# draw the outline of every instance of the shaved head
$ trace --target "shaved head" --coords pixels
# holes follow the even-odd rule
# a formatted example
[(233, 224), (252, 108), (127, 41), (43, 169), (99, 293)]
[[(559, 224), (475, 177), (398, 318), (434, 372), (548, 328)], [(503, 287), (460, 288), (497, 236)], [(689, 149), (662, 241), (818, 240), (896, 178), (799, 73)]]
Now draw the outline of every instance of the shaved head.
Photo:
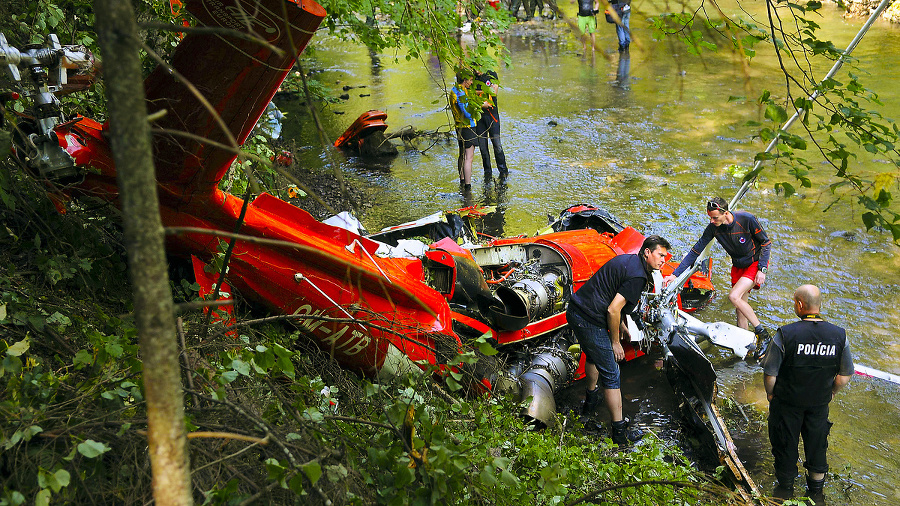
[(797, 288), (794, 293), (794, 300), (800, 302), (805, 313), (816, 313), (819, 311), (821, 304), (821, 292), (815, 285), (805, 284)]

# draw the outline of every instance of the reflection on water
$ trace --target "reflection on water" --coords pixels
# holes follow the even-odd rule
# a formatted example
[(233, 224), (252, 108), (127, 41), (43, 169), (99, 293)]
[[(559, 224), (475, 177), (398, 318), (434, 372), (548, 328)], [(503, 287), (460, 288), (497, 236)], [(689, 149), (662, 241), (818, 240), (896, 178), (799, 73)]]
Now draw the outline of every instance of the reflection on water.
[[(600, 30), (595, 64), (580, 56), (580, 39), (564, 26), (532, 36), (505, 36), (515, 67), (499, 70), (503, 142), (510, 172), (507, 178), (474, 172), (471, 193), (459, 192), (455, 141), (416, 140), (416, 150), (403, 149), (391, 163), (376, 168), (351, 159), (342, 167), (348, 178), (365, 191), (372, 206), (361, 219), (370, 231), (439, 211), (477, 204), (498, 206), (498, 212), (485, 220), (483, 234), (530, 234), (547, 224), (547, 216), (575, 203), (592, 203), (610, 209), (621, 221), (670, 239), (677, 257), (685, 254), (707, 224), (702, 204), (714, 194), (729, 198), (741, 184), (727, 170), (731, 164), (751, 166), (755, 152), (763, 150), (747, 121), (765, 121), (755, 99), (765, 88), (782, 95), (783, 78), (764, 47), (751, 63), (749, 82), (735, 57), (725, 49), (694, 58), (674, 41), (653, 42), (642, 12), (635, 12), (631, 23), (637, 43), (621, 58), (616, 51), (615, 33)], [(815, 186), (789, 198), (772, 193), (774, 182), (791, 179), (784, 167), (768, 168), (758, 186), (739, 205), (758, 216), (774, 242), (767, 286), (750, 299), (765, 324), (773, 328), (795, 320), (790, 301), (795, 286), (810, 282), (820, 285), (825, 298), (824, 317), (847, 328), (857, 362), (900, 375), (900, 310), (900, 254), (885, 235), (867, 233), (857, 217), (862, 212), (851, 197), (830, 207), (835, 197), (824, 188), (835, 181), (831, 168), (810, 152), (810, 164), (821, 169), (811, 175)], [(420, 130), (451, 131), (445, 96), (453, 75), (444, 69), (416, 61), (393, 63), (393, 54), (373, 55), (326, 37), (315, 38), (309, 66), (321, 70), (316, 77), (330, 88), (367, 85), (366, 94), (350, 92), (350, 99), (327, 107), (322, 114), (323, 127), (335, 139), (358, 114), (370, 109), (386, 110), (391, 131), (410, 125)], [(831, 405), (832, 432), (829, 456), (834, 477), (825, 489), (831, 503), (896, 504), (900, 499), (895, 477), (900, 471), (900, 459), (894, 451), (900, 437), (900, 387), (858, 378)], [(731, 429), (747, 467), (763, 486), (772, 482), (761, 371), (755, 364), (734, 361), (717, 349), (708, 349), (719, 372), (720, 397), (732, 400), (744, 410), (727, 410)], [(900, 92), (894, 70), (900, 66), (900, 29), (878, 23), (854, 53), (866, 74), (861, 79), (881, 97), (887, 117), (900, 118)], [(313, 169), (330, 163), (303, 111), (292, 104), (278, 104), (289, 113), (283, 135), (309, 148), (300, 162)], [(631, 399), (629, 414), (652, 426), (664, 426), (663, 389), (654, 387), (653, 394)], [(823, 21), (837, 45), (847, 44), (862, 23), (827, 12)], [(734, 311), (722, 292), (700, 318), (734, 322)], [(713, 282), (720, 287), (728, 286), (728, 257), (716, 246), (713, 263)], [(897, 170), (875, 156), (854, 161), (856, 170), (875, 172)]]

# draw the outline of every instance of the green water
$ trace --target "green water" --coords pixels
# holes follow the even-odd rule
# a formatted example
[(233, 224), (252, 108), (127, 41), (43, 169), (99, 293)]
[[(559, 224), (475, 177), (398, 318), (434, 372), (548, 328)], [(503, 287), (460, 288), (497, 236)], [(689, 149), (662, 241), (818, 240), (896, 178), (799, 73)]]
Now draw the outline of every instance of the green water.
[[(480, 158), (476, 153), (471, 196), (459, 193), (455, 142), (418, 140), (389, 164), (372, 165), (339, 156), (345, 175), (364, 191), (370, 205), (360, 218), (369, 230), (476, 203), (499, 205), (501, 214), (491, 222), (509, 234), (533, 233), (567, 205), (585, 202), (608, 208), (621, 220), (646, 233), (659, 233), (670, 240), (678, 257), (688, 250), (707, 223), (702, 204), (714, 194), (729, 199), (741, 184), (726, 171), (731, 164), (750, 165), (755, 153), (764, 149), (745, 123), (764, 119), (755, 99), (765, 89), (782, 98), (785, 84), (770, 50), (763, 49), (750, 65), (749, 81), (735, 56), (727, 51), (691, 57), (680, 44), (653, 40), (644, 20), (656, 7), (636, 2), (632, 23), (635, 39), (627, 70), (615, 51), (616, 41), (610, 25), (601, 26), (597, 44), (604, 49), (592, 58), (580, 56), (581, 44), (564, 23), (528, 25), (504, 36), (515, 66), (500, 71), (502, 135), (511, 175), (504, 181), (482, 173)], [(789, 179), (784, 168), (764, 172), (759, 188), (750, 191), (739, 206), (758, 216), (774, 242), (768, 283), (751, 301), (770, 329), (794, 320), (790, 297), (798, 284), (816, 283), (825, 294), (824, 317), (847, 328), (858, 363), (900, 375), (900, 311), (895, 307), (900, 293), (900, 250), (883, 234), (867, 233), (858, 217), (862, 210), (851, 197), (823, 210), (835, 199), (825, 188), (835, 181), (832, 168), (811, 153), (814, 187), (789, 198), (773, 193), (773, 183)], [(338, 94), (348, 84), (350, 99), (321, 110), (324, 129), (333, 141), (363, 111), (380, 108), (388, 113), (389, 132), (410, 124), (420, 130), (450, 130), (444, 94), (453, 79), (433, 63), (417, 61), (393, 63), (393, 53), (373, 57), (365, 50), (319, 34), (303, 58), (316, 77)], [(826, 486), (829, 503), (890, 505), (900, 503), (898, 441), (900, 434), (900, 387), (857, 377), (831, 406), (830, 468), (839, 475)], [(895, 74), (900, 65), (900, 28), (877, 22), (855, 53), (864, 84), (880, 95), (886, 117), (900, 118), (900, 89)], [(767, 408), (759, 368), (710, 349), (720, 375), (720, 394), (741, 404), (751, 415), (762, 416)], [(764, 427), (738, 418), (730, 420), (741, 457), (764, 490), (771, 491), (771, 459)], [(295, 101), (278, 104), (289, 114), (284, 136), (305, 148), (301, 163), (318, 170), (329, 163), (304, 111)], [(837, 46), (847, 45), (862, 24), (862, 20), (846, 20), (829, 10), (820, 21)], [(708, 321), (733, 321), (733, 310), (723, 294), (700, 317)], [(882, 156), (855, 160), (853, 168), (865, 173), (896, 171)], [(713, 282), (726, 288), (728, 258), (715, 248)], [(830, 65), (816, 66), (821, 77)], [(729, 16), (741, 13), (723, 8)], [(846, 78), (846, 68), (836, 78)]]

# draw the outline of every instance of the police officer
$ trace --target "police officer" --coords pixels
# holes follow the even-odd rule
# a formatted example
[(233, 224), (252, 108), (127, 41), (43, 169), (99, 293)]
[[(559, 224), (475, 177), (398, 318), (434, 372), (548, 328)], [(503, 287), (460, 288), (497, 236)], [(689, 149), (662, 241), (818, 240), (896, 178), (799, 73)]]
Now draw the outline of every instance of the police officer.
[(659, 269), (665, 261), (670, 245), (667, 240), (654, 234), (645, 239), (638, 254), (628, 254), (618, 255), (601, 266), (592, 276), (571, 298), (566, 315), (568, 324), (574, 333), (586, 357), (586, 398), (583, 413), (587, 414), (597, 407), (602, 397), (610, 413), (612, 422), (612, 439), (615, 444), (624, 445), (641, 439), (643, 432), (639, 429), (628, 429), (628, 420), (623, 417), (619, 362), (626, 357), (622, 342), (628, 335), (625, 317), (632, 312), (650, 283), (652, 272)]
[(823, 487), (828, 466), (826, 458), (827, 438), (832, 424), (828, 419), (830, 401), (839, 390), (848, 384), (854, 371), (853, 360), (845, 330), (824, 320), (820, 315), (821, 293), (815, 285), (802, 285), (793, 293), (794, 311), (801, 320), (778, 328), (762, 362), (765, 388), (769, 402), (769, 433), (777, 482), (773, 496), (785, 499), (793, 497), (793, 482), (797, 475), (798, 445), (801, 435), (804, 441), (807, 495), (819, 505), (824, 503)]

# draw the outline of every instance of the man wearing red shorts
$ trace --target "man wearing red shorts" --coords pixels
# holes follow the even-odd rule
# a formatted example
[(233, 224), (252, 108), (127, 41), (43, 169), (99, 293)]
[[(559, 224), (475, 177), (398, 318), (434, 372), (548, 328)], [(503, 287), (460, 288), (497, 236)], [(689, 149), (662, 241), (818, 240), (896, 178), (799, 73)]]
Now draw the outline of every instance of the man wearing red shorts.
[(761, 344), (768, 340), (768, 332), (761, 324), (748, 300), (751, 290), (760, 288), (765, 282), (771, 247), (771, 242), (756, 217), (749, 213), (740, 211), (732, 212), (728, 210), (728, 203), (720, 197), (714, 197), (707, 204), (707, 213), (710, 222), (697, 242), (686, 257), (682, 260), (672, 275), (666, 278), (667, 284), (692, 265), (709, 242), (715, 238), (722, 246), (732, 259), (733, 266), (731, 272), (732, 288), (729, 294), (729, 301), (735, 306), (737, 315), (737, 327), (746, 328), (748, 321), (752, 326), (757, 338), (757, 343)]

